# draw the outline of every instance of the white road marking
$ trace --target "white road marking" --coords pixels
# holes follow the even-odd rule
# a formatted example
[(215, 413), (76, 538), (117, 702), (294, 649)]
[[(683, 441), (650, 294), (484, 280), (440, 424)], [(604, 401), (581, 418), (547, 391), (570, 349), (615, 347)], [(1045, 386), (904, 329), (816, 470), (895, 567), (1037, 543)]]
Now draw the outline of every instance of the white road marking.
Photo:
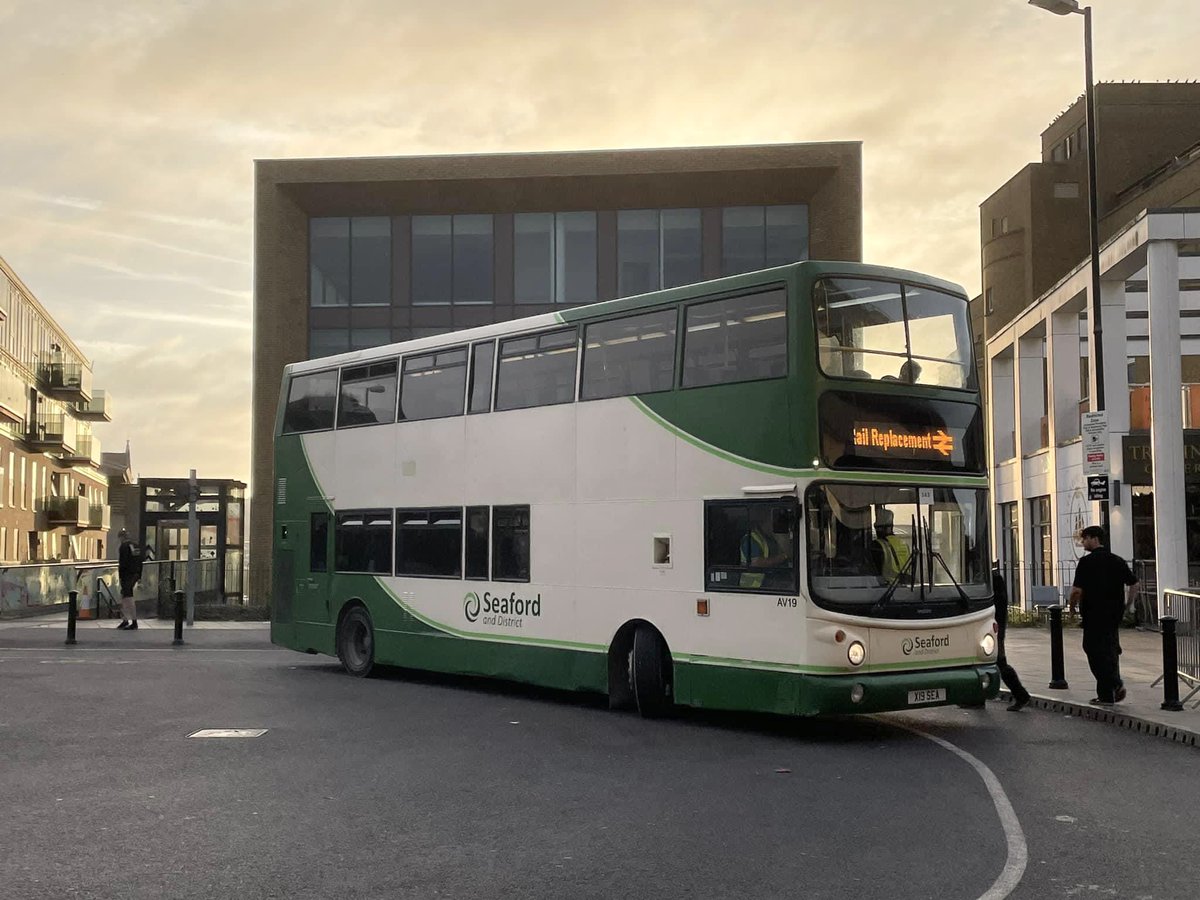
[(913, 726), (890, 719), (879, 718), (883, 722), (926, 738), (958, 756), (974, 768), (983, 781), (992, 799), (1006, 836), (1007, 846), (1007, 858), (1004, 868), (987, 892), (980, 896), (979, 900), (1003, 900), (1017, 887), (1027, 866), (1028, 850), (1024, 834), (1014, 810), (996, 776), (985, 764), (973, 755), (942, 738), (928, 733)]

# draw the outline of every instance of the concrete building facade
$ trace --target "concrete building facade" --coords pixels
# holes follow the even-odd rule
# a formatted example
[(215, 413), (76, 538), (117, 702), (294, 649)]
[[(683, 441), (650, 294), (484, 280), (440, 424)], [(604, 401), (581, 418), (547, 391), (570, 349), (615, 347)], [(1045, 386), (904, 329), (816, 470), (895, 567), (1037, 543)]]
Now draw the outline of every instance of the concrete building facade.
[[(1082, 551), (1074, 538), (1080, 527), (1099, 522), (1099, 504), (1087, 499), (1080, 416), (1092, 410), (1096, 375), (1091, 371), (1092, 311), (1088, 249), (1087, 167), (1084, 101), (1078, 100), (1042, 133), (1042, 160), (1024, 168), (980, 205), (983, 291), (971, 304), (982, 378), (988, 392), (996, 551), (1020, 600), (1062, 600)], [(1185, 516), (1170, 504), (1158, 511), (1150, 465), (1152, 434), (1168, 425), (1176, 431), (1158, 439), (1159, 447), (1197, 445), (1200, 419), (1200, 247), (1188, 236), (1200, 198), (1200, 84), (1101, 84), (1097, 86), (1097, 201), (1103, 268), (1099, 299), (1102, 306), (1105, 405), (1109, 418), (1109, 468), (1114, 496), (1110, 505), (1112, 548), (1133, 562), (1150, 585), (1161, 563), (1156, 524), (1162, 511), (1178, 534), (1188, 535), (1182, 570), (1173, 558), (1166, 560), (1172, 587), (1186, 587), (1190, 577), (1200, 577), (1200, 466), (1178, 492)], [(1150, 346), (1155, 322), (1176, 330), (1174, 349), (1159, 341), (1157, 362)], [(1153, 281), (1151, 259), (1164, 253), (1171, 257), (1175, 275)], [(1151, 373), (1165, 364), (1174, 357), (1174, 374)]]
[(270, 595), (272, 439), (283, 367), (291, 362), (550, 311), (809, 258), (860, 260), (862, 251), (861, 145), (846, 142), (735, 147), (355, 159), (263, 160), (256, 163), (252, 480), (248, 596), (258, 603)]

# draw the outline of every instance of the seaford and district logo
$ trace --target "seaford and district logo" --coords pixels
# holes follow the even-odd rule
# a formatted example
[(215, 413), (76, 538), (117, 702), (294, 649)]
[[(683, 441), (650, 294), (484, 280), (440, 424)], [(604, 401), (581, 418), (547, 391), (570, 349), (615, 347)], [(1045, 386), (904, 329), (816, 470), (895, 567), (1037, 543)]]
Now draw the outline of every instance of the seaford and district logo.
[(480, 595), (473, 591), (467, 593), (464, 597), (463, 607), (466, 620), (471, 623), (482, 622), (482, 624), (510, 628), (523, 628), (526, 617), (540, 617), (541, 609), (541, 598), (540, 593), (531, 599), (518, 596), (515, 591), (506, 596), (502, 595), (494, 595), (487, 591)]
[(902, 651), (905, 656), (920, 655), (935, 655), (940, 649), (949, 648), (950, 634), (935, 635), (908, 637), (903, 640), (901, 646)]

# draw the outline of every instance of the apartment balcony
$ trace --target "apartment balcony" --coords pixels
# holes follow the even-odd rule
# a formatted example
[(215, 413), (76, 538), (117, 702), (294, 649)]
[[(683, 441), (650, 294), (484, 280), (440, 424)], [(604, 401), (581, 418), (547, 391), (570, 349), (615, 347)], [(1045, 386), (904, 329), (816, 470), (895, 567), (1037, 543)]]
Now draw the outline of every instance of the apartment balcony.
[(78, 420), (112, 422), (112, 402), (104, 390), (96, 390), (90, 400), (77, 402), (73, 414)]
[(74, 442), (74, 447), (65, 446), (59, 460), (64, 464), (71, 466), (99, 466), (101, 458), (100, 441), (91, 435), (79, 436)]
[(107, 505), (90, 505), (89, 510), (87, 527), (92, 530), (109, 530), (111, 526), (111, 508)]
[(80, 402), (89, 402), (92, 397), (92, 373), (91, 369), (79, 363), (53, 361), (39, 364), (37, 372), (39, 386), (47, 395), (60, 400)]
[(52, 528), (63, 527), (82, 530), (91, 527), (91, 505), (86, 497), (50, 497), (45, 500), (45, 512), (47, 525)]
[(29, 424), (25, 439), (33, 448), (41, 451), (62, 452), (67, 450), (66, 441), (66, 417), (61, 413), (41, 413)]

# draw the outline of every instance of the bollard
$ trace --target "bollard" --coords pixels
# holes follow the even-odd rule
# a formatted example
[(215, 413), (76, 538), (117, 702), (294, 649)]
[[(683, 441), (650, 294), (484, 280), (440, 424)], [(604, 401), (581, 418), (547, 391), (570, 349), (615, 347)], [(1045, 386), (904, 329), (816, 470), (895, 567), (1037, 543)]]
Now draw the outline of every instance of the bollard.
[(1063, 610), (1061, 605), (1052, 605), (1049, 609), (1050, 615), (1051, 637), (1051, 678), (1048, 687), (1057, 690), (1068, 689), (1069, 685), (1065, 678), (1062, 624), (1062, 616)]
[(69, 591), (68, 610), (67, 633), (65, 644), (70, 645), (76, 644), (76, 623), (78, 615), (78, 608), (77, 591), (73, 590)]
[(1159, 621), (1162, 629), (1163, 651), (1163, 687), (1164, 699), (1161, 705), (1161, 709), (1169, 711), (1179, 711), (1184, 710), (1179, 698), (1178, 667), (1176, 636), (1176, 628), (1177, 618), (1172, 616), (1163, 616)]
[(184, 644), (183, 635), (183, 625), (185, 609), (185, 593), (178, 590), (174, 592), (175, 603), (174, 632), (173, 646), (179, 646)]

